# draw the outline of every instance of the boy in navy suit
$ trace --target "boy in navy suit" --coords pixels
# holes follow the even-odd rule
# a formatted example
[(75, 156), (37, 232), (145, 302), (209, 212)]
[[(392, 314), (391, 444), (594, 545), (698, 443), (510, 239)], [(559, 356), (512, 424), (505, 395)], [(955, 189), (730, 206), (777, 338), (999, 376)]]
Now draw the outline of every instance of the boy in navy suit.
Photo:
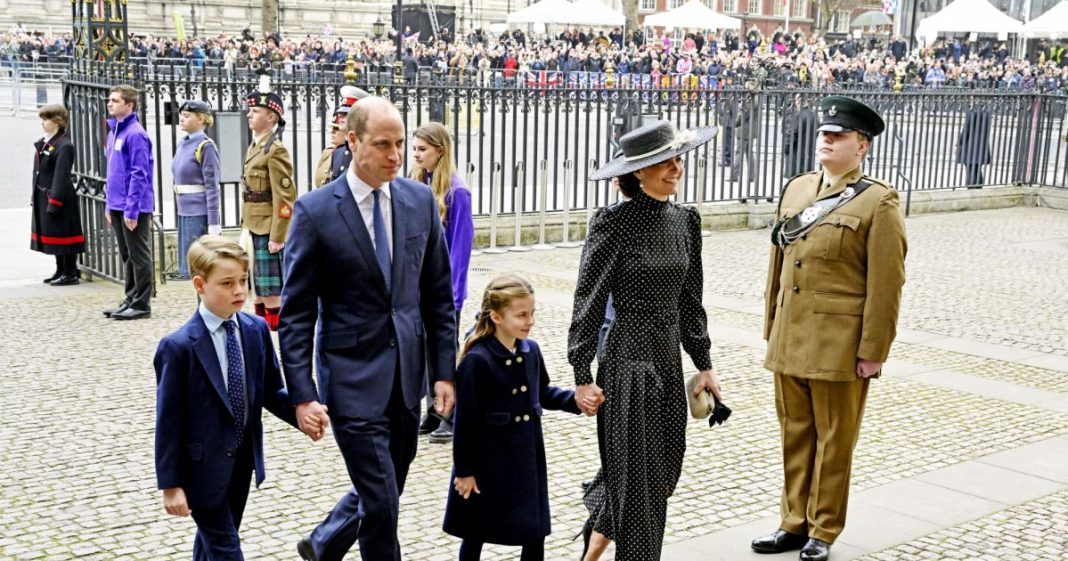
[[(261, 319), (241, 312), (247, 296), (249, 258), (240, 245), (221, 236), (207, 235), (193, 243), (187, 255), (193, 285), (201, 300), (198, 310), (183, 327), (160, 341), (154, 360), (157, 382), (157, 410), (155, 457), (158, 488), (162, 490), (164, 509), (173, 516), (192, 516), (198, 528), (193, 548), (193, 560), (243, 561), (238, 532), (249, 491), (251, 475), (255, 471), (257, 488), (264, 479), (261, 412), (263, 407), (295, 427), (296, 421), (282, 378), (267, 324)], [(310, 418), (309, 436), (318, 441), (326, 426)]]

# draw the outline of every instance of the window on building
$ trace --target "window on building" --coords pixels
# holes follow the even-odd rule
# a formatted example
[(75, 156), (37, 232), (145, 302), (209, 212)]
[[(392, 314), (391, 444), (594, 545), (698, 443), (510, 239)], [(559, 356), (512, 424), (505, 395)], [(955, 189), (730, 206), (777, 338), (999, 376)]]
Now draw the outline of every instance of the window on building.
[(656, 0), (640, 0), (639, 10), (643, 12), (654, 12), (656, 9)]
[(773, 0), (773, 11), (772, 15), (778, 17), (784, 17), (786, 12), (786, 4), (787, 0)]
[(687, 0), (669, 0), (668, 5), (668, 9), (671, 10), (675, 9), (679, 7), (684, 4)]
[(763, 0), (747, 0), (747, 14), (754, 15), (758, 15), (762, 14), (762, 4)]
[(738, 13), (738, 0), (723, 0), (723, 13)]
[(809, 0), (792, 0), (791, 7), (792, 17), (799, 18), (804, 18), (809, 16), (808, 12)]
[(837, 10), (833, 16), (828, 30), (833, 33), (838, 33), (847, 34), (850, 30), (850, 23), (852, 14), (850, 10)]

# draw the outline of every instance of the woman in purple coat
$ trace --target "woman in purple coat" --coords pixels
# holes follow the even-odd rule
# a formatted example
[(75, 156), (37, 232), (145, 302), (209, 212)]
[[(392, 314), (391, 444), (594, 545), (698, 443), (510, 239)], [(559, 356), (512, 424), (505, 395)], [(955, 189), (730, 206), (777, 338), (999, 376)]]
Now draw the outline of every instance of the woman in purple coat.
[[(449, 252), (458, 334), (465, 331), (459, 327), (462, 307), (467, 294), (467, 279), (473, 239), (473, 224), (470, 192), (455, 171), (456, 167), (453, 161), (453, 142), (448, 129), (440, 123), (430, 122), (416, 129), (412, 142), (413, 156), (416, 165), (411, 174), (411, 178), (429, 185), (437, 202)], [(450, 426), (446, 423), (439, 425), (436, 418), (428, 415), (423, 419), (420, 429), (421, 434), (431, 433), (431, 442), (450, 442), (452, 434)], [(429, 412), (433, 397), (428, 390), (427, 396)]]

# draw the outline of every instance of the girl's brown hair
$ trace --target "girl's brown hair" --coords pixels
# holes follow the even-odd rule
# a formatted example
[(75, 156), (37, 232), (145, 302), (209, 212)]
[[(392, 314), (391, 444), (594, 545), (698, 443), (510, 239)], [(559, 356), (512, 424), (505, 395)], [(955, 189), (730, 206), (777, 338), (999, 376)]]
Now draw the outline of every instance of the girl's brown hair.
[[(439, 217), (444, 223), (446, 212), (445, 197), (451, 186), (452, 178), (455, 168), (452, 158), (453, 146), (451, 134), (445, 126), (437, 122), (430, 122), (421, 126), (415, 131), (414, 136), (435, 148), (441, 149), (442, 153), (435, 168), (432, 172), (432, 182), (430, 186), (438, 206)], [(419, 166), (414, 166), (410, 178), (425, 183), (426, 171)]]
[(67, 110), (63, 105), (57, 104), (43, 106), (39, 110), (38, 115), (40, 119), (55, 122), (61, 131), (66, 130), (69, 120), (69, 114)]
[(496, 277), (490, 281), (485, 290), (476, 325), (472, 334), (467, 338), (457, 360), (461, 360), (479, 341), (492, 336), (496, 329), (491, 317), (491, 312), (495, 311), (499, 313), (518, 298), (534, 296), (534, 289), (530, 283), (517, 275), (509, 274), (504, 274)]

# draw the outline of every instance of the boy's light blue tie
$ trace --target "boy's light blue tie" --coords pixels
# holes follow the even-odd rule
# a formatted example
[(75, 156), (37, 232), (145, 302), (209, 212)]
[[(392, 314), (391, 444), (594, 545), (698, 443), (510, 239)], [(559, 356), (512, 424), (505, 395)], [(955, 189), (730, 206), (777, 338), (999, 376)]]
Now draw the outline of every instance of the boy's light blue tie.
[(236, 334), (236, 325), (234, 320), (227, 320), (222, 324), (226, 330), (227, 378), (227, 393), (235, 419), (235, 425), (237, 433), (237, 440), (235, 447), (241, 444), (243, 437), (245, 418), (245, 394), (243, 356)]
[(377, 260), (384, 277), (387, 289), (391, 291), (391, 260), (388, 240), (385, 223), (382, 213), (380, 203), (380, 191), (376, 188), (372, 193), (374, 198), (373, 209), (373, 225), (375, 252)]

